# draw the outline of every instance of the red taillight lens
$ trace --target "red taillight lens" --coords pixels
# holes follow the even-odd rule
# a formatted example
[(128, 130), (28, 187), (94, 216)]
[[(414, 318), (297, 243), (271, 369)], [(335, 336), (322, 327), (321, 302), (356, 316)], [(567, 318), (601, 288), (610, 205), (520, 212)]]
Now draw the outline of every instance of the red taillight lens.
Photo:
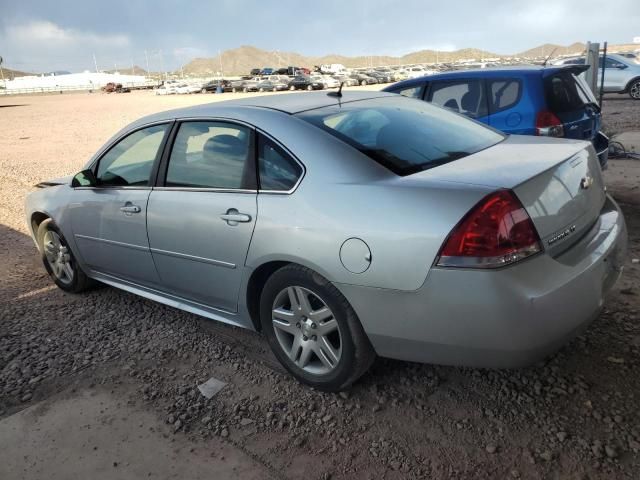
[(536, 135), (541, 136), (564, 137), (564, 128), (561, 120), (553, 113), (549, 111), (544, 110), (539, 112), (536, 117)]
[(467, 214), (452, 231), (440, 250), (437, 266), (445, 266), (479, 268), (495, 268), (511, 264), (541, 251), (540, 239), (531, 219), (514, 193), (508, 190), (501, 190), (488, 195)]

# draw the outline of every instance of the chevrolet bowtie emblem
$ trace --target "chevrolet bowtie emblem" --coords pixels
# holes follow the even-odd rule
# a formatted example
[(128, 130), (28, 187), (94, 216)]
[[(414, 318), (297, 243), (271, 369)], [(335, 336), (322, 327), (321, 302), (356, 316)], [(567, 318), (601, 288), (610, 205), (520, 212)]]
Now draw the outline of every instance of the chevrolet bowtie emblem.
[(594, 181), (592, 177), (588, 175), (581, 179), (580, 187), (583, 189), (587, 189), (591, 187)]

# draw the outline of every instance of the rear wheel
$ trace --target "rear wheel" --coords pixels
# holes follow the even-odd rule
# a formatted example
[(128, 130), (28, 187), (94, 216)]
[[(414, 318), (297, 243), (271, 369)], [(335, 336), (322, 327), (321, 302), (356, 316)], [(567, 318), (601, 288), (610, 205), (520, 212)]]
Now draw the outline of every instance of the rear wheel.
[(638, 79), (633, 82), (629, 89), (629, 93), (630, 97), (636, 100), (640, 100), (640, 79)]
[(339, 391), (349, 386), (367, 370), (376, 356), (354, 310), (342, 294), (325, 278), (307, 268), (297, 265), (289, 265), (275, 272), (266, 283), (260, 299), (260, 317), (262, 328), (275, 355), (287, 370), (301, 382), (323, 391)]
[(202, 94), (208, 93), (207, 92), (206, 88), (202, 88), (201, 91)]
[(272, 92), (277, 92), (277, 88), (275, 87), (273, 87)]
[(92, 286), (93, 282), (80, 268), (67, 242), (59, 228), (55, 225), (51, 219), (47, 219), (40, 224), (37, 233), (37, 240), (45, 268), (57, 286), (65, 291), (73, 293), (79, 293), (87, 289)]
[(231, 91), (232, 93), (236, 93), (237, 91), (238, 90), (234, 87), (232, 87)]
[(366, 80), (362, 80), (360, 83), (361, 86), (365, 86), (367, 85), (367, 81)]
[(296, 89), (295, 86), (291, 85), (289, 88), (290, 91), (294, 91)]
[(246, 87), (244, 87), (243, 90), (244, 93), (247, 93), (248, 92), (248, 88)]
[(264, 88), (260, 88), (259, 91), (260, 92), (264, 92), (265, 91)]
[(309, 91), (312, 91), (313, 90), (313, 86), (311, 85), (309, 85), (305, 88)]

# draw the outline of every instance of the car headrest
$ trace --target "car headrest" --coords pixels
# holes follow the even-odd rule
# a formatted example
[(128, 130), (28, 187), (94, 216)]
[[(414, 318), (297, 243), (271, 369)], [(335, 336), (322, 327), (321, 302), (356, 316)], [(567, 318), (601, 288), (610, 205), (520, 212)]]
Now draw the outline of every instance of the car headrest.
[(227, 134), (222, 134), (213, 136), (206, 141), (203, 148), (203, 157), (205, 160), (214, 158), (219, 155), (223, 155), (227, 157), (235, 157), (244, 161), (247, 153), (247, 144), (235, 136)]

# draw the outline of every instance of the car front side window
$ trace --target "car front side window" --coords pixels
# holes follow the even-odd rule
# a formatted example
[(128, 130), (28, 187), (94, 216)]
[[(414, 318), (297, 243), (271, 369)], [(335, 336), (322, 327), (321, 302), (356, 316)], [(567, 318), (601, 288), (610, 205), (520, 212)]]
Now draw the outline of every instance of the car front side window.
[(252, 147), (252, 130), (245, 126), (223, 122), (185, 122), (181, 124), (174, 142), (167, 169), (165, 186), (170, 187), (232, 189), (255, 189), (256, 183)]
[(107, 151), (99, 161), (96, 176), (98, 186), (111, 187), (120, 187), (129, 186), (144, 187), (148, 186), (155, 161), (159, 154), (165, 136), (169, 128), (169, 124), (161, 124), (138, 130), (125, 137)]

